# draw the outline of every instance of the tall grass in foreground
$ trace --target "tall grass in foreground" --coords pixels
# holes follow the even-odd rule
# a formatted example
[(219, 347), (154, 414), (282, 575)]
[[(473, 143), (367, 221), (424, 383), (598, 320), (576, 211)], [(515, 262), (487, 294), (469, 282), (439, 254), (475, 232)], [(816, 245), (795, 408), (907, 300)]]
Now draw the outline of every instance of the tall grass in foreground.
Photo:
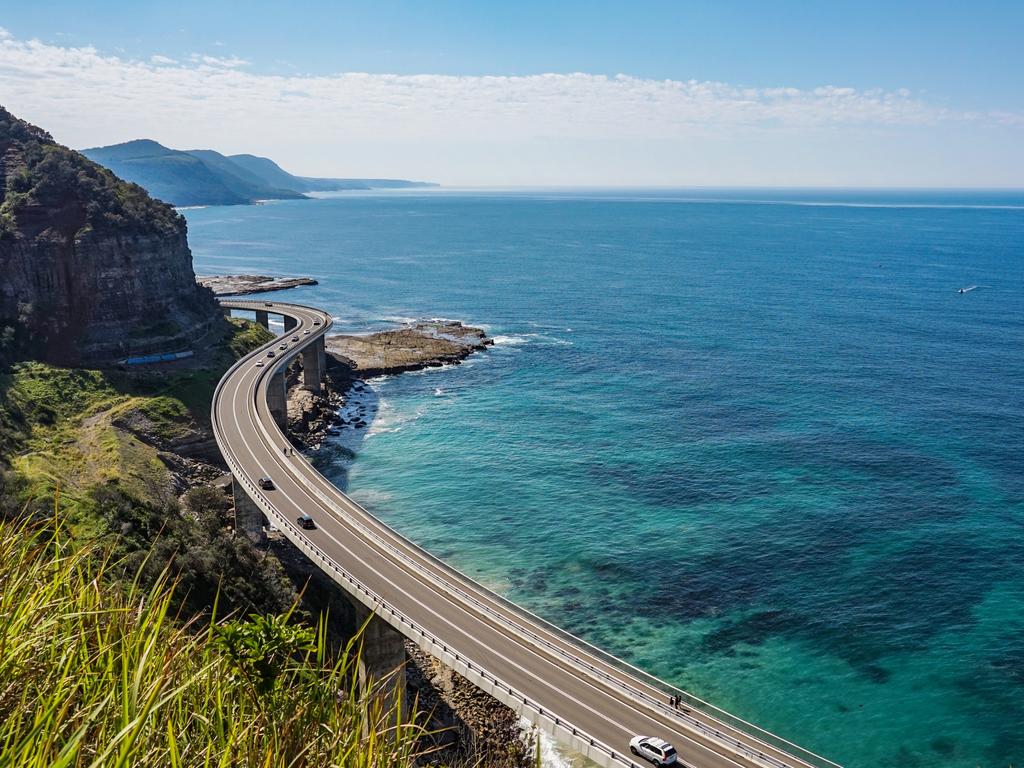
[(115, 583), (107, 574), (114, 566), (98, 552), (76, 548), (56, 534), (43, 534), (25, 524), (0, 521), (0, 767), (38, 768), (73, 766), (247, 766), (268, 768), (404, 766), (412, 763), (419, 730), (382, 706), (387, 697), (360, 694), (355, 667), (358, 655), (352, 646), (333, 664), (327, 659), (325, 630), (298, 627), (286, 617), (254, 618), (205, 628), (180, 626), (169, 613), (173, 586), (163, 579), (146, 591), (137, 584)]

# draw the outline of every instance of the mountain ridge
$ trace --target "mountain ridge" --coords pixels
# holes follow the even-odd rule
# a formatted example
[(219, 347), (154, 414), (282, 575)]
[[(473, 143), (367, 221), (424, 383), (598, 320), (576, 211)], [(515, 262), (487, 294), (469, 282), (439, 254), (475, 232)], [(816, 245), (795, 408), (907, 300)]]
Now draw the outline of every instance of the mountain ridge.
[(309, 192), (433, 187), (437, 184), (399, 179), (355, 179), (302, 177), (287, 172), (271, 159), (251, 154), (226, 155), (209, 149), (178, 150), (169, 148), (151, 139), (137, 139), (119, 144), (82, 149), (81, 154), (111, 169), (119, 176), (144, 188), (157, 198), (176, 206), (249, 204), (267, 199), (304, 199)]

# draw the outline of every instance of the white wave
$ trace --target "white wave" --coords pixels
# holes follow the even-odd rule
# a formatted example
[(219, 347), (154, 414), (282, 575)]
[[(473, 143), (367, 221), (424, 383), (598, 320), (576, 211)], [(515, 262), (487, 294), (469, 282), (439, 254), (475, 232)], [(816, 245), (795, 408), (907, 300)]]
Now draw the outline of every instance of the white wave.
[(493, 337), (494, 345), (500, 345), (515, 346), (528, 343), (530, 340), (529, 336), (535, 336), (535, 334), (528, 334), (526, 335), (497, 335)]
[(430, 366), (415, 370), (402, 373), (396, 375), (407, 376), (426, 375), (434, 373), (441, 372), (458, 367), (465, 367), (471, 358), (467, 358), (465, 362), (446, 363), (439, 366)]
[(399, 432), (405, 427), (419, 419), (425, 412), (422, 408), (406, 411), (399, 410), (388, 402), (381, 400), (377, 411), (366, 431), (367, 438), (382, 434)]
[(526, 720), (522, 719), (521, 724), (524, 730), (536, 738), (539, 745), (540, 763), (543, 768), (574, 768), (585, 764), (586, 758), (582, 755), (565, 749), (547, 734), (535, 728)]
[(405, 325), (412, 325), (420, 321), (418, 319), (413, 317), (400, 315), (390, 315), (381, 317), (380, 320), (387, 322)]
[(368, 507), (381, 506), (385, 505), (394, 497), (391, 493), (377, 489), (366, 488), (349, 491), (349, 495), (358, 502)]
[(534, 343), (549, 345), (569, 346), (574, 345), (572, 341), (554, 336), (538, 333), (526, 333), (524, 334), (500, 334), (493, 337), (495, 346), (517, 346), (525, 344)]

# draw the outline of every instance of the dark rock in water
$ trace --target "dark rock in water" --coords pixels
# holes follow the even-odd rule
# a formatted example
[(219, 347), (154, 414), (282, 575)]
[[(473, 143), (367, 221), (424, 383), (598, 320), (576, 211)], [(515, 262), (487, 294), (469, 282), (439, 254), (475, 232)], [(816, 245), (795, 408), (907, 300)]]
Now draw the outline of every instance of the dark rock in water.
[(13, 326), (22, 337), (31, 339), (33, 356), (67, 365), (111, 363), (122, 357), (188, 350), (224, 320), (211, 292), (196, 284), (184, 219), (166, 204), (150, 197), (142, 188), (118, 179), (113, 173), (73, 151), (56, 143), (47, 132), (18, 119), (0, 106), (0, 327)]

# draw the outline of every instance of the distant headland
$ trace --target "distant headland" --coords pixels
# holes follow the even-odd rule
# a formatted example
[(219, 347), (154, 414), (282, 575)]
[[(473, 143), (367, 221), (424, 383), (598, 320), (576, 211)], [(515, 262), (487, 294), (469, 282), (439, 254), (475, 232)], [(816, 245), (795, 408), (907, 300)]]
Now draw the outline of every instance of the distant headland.
[(250, 204), (261, 200), (304, 199), (309, 192), (324, 192), (354, 190), (422, 188), (439, 186), (435, 183), (392, 179), (322, 178), (297, 176), (287, 172), (270, 159), (248, 154), (225, 155), (209, 149), (175, 150), (147, 138), (118, 144), (81, 150), (82, 155), (110, 169), (121, 178), (143, 187), (154, 197), (175, 206), (222, 205)]

